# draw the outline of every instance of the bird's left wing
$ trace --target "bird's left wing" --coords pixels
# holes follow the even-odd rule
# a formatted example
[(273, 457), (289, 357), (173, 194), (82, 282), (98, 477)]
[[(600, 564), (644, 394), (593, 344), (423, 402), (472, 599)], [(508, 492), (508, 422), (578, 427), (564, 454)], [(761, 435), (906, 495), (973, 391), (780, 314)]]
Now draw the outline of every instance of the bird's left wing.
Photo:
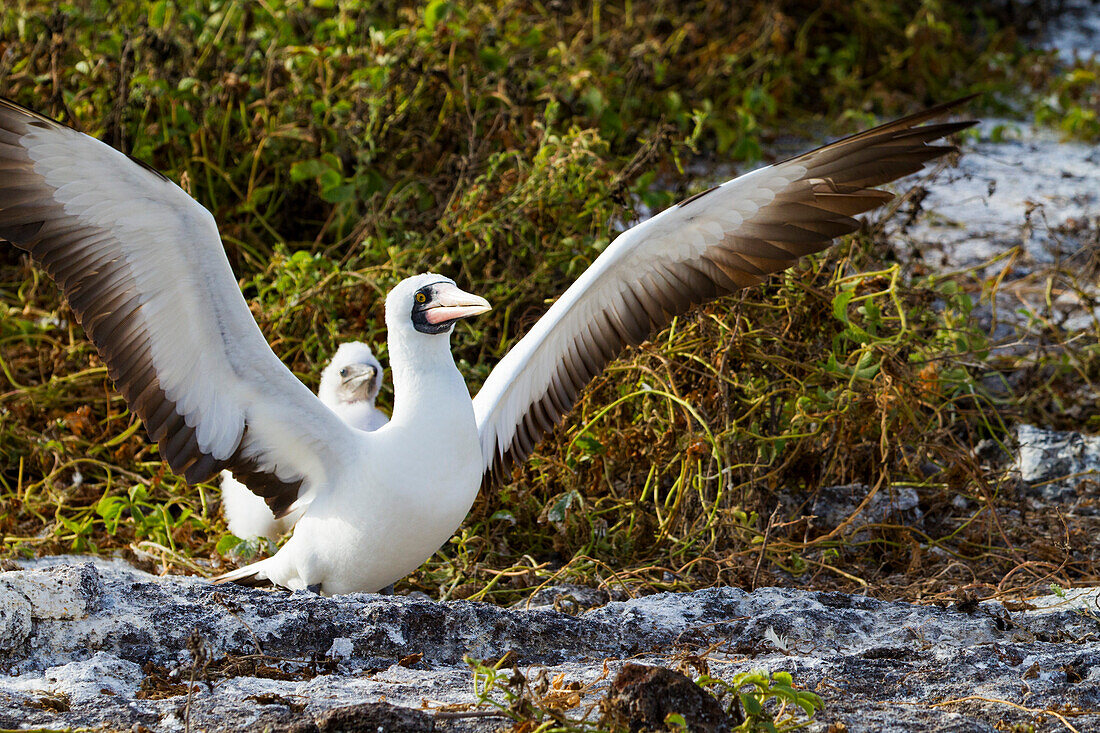
[(160, 446), (161, 456), (190, 482), (205, 480), (227, 467), (281, 517), (296, 500), (301, 507), (356, 438), (275, 356), (257, 326), (235, 281), (212, 215), (168, 179), (101, 142), (0, 98), (0, 237), (28, 251), (57, 282), (106, 363), (112, 380)]
[(526, 458), (542, 437), (571, 409), (579, 393), (628, 343), (636, 345), (690, 307), (762, 281), (766, 276), (791, 266), (799, 257), (824, 249), (834, 238), (857, 230), (860, 222), (853, 217), (893, 199), (893, 194), (873, 188), (919, 170), (925, 162), (955, 150), (953, 146), (928, 144), (975, 123), (959, 122), (921, 125), (969, 99), (961, 99), (879, 126), (786, 161), (753, 171), (688, 199), (620, 235), (495, 367), (474, 400), (487, 485), (505, 478), (512, 465)]

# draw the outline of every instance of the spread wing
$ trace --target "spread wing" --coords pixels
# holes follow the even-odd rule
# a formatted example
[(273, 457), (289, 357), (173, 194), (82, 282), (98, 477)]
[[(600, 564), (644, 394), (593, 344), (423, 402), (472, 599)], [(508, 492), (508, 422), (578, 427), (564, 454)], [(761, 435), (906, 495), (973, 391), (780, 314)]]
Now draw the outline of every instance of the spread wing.
[(947, 103), (841, 140), (783, 162), (753, 171), (688, 199), (621, 234), (613, 242), (495, 367), (474, 401), (485, 468), (485, 486), (504, 479), (514, 464), (525, 459), (544, 435), (571, 409), (580, 391), (628, 344), (636, 345), (692, 306), (761, 282), (770, 274), (789, 267), (800, 257), (826, 248), (834, 238), (857, 230), (861, 224), (854, 217), (894, 198), (891, 193), (873, 188), (920, 170), (925, 162), (955, 150), (954, 146), (929, 144), (975, 123), (969, 121), (921, 125), (970, 99)]
[(0, 237), (25, 250), (55, 279), (108, 367), (113, 382), (142, 421), (172, 469), (191, 482), (206, 480), (226, 467), (281, 515), (298, 499), (300, 507), (325, 480), (325, 472), (354, 439), (353, 433), (294, 376), (270, 349), (253, 318), (234, 279), (213, 216), (168, 179), (101, 142), (0, 98)]

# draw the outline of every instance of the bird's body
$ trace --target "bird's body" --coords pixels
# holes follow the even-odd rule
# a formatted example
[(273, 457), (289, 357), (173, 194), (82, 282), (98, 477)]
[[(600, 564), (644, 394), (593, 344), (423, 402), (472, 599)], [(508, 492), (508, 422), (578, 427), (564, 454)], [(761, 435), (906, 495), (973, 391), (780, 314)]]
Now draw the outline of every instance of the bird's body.
[[(318, 391), (318, 398), (349, 426), (367, 432), (374, 431), (386, 424), (389, 418), (373, 404), (381, 386), (383, 368), (369, 347), (361, 342), (349, 342), (341, 345), (322, 373)], [(263, 537), (275, 541), (292, 529), (300, 516), (300, 511), (276, 518), (264, 500), (234, 478), (231, 472), (222, 470), (221, 477), (222, 506), (230, 532), (241, 538)]]
[(338, 453), (344, 458), (331, 466), (291, 536), (275, 556), (225, 575), (228, 580), (260, 579), (291, 589), (319, 588), (327, 594), (377, 590), (407, 575), (441, 546), (462, 521), (476, 497), (483, 471), (478, 434), (471, 398), (449, 348), (449, 338), (418, 332), (408, 324), (406, 305), (415, 289), (447, 280), (430, 274), (408, 279), (397, 286), (387, 300), (390, 363), (395, 399), (392, 417), (386, 425), (371, 433), (358, 432)]
[(388, 422), (388, 417), (373, 405), (365, 402), (356, 402), (349, 404), (341, 403), (330, 407), (334, 413), (347, 424), (363, 431), (371, 432), (380, 428)]
[(272, 557), (225, 575), (220, 580), (267, 580), (289, 588), (313, 588), (328, 594), (377, 590), (410, 572), (435, 552), (458, 527), (482, 486), (501, 481), (571, 409), (580, 392), (627, 344), (637, 344), (692, 306), (752, 285), (859, 227), (856, 216), (892, 199), (876, 186), (919, 170), (925, 162), (955, 149), (929, 144), (973, 123), (924, 124), (962, 101), (920, 112), (737, 178), (676, 205), (619, 236), (497, 365), (473, 401), (451, 355), (449, 337), (457, 321), (489, 310), (489, 303), (435, 274), (418, 275), (399, 282), (385, 300), (394, 407), (391, 422), (371, 433), (349, 426), (305, 388), (271, 352), (236, 285), (211, 214), (167, 179), (88, 137), (0, 98), (0, 236), (25, 249), (56, 279), (107, 364), (110, 375), (173, 469), (195, 483), (228, 469), (266, 502), (276, 516), (300, 516), (292, 538)]
[(448, 338), (419, 332), (408, 323), (407, 308), (414, 290), (450, 281), (430, 273), (403, 281), (387, 298), (390, 364), (395, 396), (393, 415), (387, 424), (370, 434), (356, 431), (337, 453), (341, 459), (330, 464), (292, 535), (275, 556), (224, 575), (225, 580), (267, 581), (292, 589), (315, 588), (329, 595), (382, 588), (407, 575), (444, 543), (465, 516), (476, 497), (482, 474), (478, 433), (469, 393), (450, 351)]

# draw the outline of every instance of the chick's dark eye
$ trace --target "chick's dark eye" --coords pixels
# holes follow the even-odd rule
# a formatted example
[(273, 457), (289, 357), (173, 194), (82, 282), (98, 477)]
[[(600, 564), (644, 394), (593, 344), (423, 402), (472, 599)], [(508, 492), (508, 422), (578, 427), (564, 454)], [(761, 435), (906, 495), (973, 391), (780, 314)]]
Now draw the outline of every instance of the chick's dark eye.
[(422, 292), (418, 292), (415, 296), (416, 303), (425, 303), (427, 299), (426, 295)]
[(349, 369), (345, 367), (341, 369), (339, 373), (341, 377), (346, 377), (348, 373)]

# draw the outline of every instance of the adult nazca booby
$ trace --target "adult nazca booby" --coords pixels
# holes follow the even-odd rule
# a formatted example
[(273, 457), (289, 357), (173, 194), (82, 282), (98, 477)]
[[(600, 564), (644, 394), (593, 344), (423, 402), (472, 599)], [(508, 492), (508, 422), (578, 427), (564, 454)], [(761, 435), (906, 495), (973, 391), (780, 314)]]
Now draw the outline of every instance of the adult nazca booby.
[(289, 372), (267, 345), (236, 284), (211, 214), (165, 177), (94, 139), (7, 101), (0, 102), (0, 236), (27, 250), (59, 284), (127, 402), (140, 417), (172, 469), (197, 483), (226, 468), (267, 501), (276, 516), (301, 511), (294, 534), (274, 556), (222, 576), (222, 580), (263, 581), (330, 594), (376, 590), (406, 575), (426, 559), (457, 529), (482, 485), (499, 481), (572, 406), (581, 388), (628, 344), (636, 344), (691, 306), (757, 283), (860, 226), (855, 216), (889, 201), (893, 195), (875, 187), (921, 169), (924, 163), (956, 149), (933, 143), (974, 123), (927, 123), (967, 100), (958, 100), (873, 128), (777, 164), (766, 166), (698, 194), (619, 235), (496, 366), (473, 401), (451, 355), (448, 339), (456, 321), (490, 310), (488, 302), (439, 275), (423, 274), (401, 281), (387, 296), (385, 310), (394, 398), (392, 420), (374, 433), (348, 427)]
[[(370, 432), (377, 429), (388, 421), (388, 417), (374, 405), (382, 383), (383, 367), (367, 344), (355, 341), (341, 344), (321, 374), (318, 390), (319, 399), (351, 427)], [(241, 538), (265, 537), (273, 542), (290, 530), (298, 518), (295, 513), (276, 518), (264, 500), (234, 478), (228, 470), (222, 470), (221, 475), (222, 506), (230, 532)]]

